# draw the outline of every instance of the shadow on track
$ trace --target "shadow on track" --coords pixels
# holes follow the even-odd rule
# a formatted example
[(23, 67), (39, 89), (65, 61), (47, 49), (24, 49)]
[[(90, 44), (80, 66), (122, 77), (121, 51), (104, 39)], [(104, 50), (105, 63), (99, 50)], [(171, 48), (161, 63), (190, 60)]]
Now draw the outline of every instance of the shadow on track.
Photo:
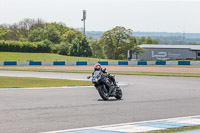
[(97, 101), (103, 101), (107, 102), (108, 101), (108, 102), (119, 101), (123, 101), (123, 99), (110, 99), (108, 100), (106, 101), (102, 99), (98, 99)]

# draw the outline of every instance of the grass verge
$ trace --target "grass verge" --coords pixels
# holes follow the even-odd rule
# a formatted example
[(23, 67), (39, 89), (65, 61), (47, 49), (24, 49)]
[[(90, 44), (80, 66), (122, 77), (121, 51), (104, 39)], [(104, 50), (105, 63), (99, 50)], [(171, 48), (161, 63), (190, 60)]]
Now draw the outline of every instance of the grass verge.
[(175, 128), (165, 130), (155, 131), (146, 132), (149, 133), (171, 133), (185, 131), (195, 130), (200, 129), (200, 125), (196, 126), (187, 127)]
[[(153, 76), (166, 76), (181, 77), (200, 77), (200, 73), (174, 73), (158, 72), (141, 72), (125, 71), (108, 71), (112, 74), (123, 75), (138, 75)], [(39, 69), (8, 69), (0, 68), (0, 70), (18, 71), (27, 71), (42, 72), (55, 72), (70, 73), (88, 73), (90, 74), (94, 71), (90, 70), (92, 71), (84, 70), (55, 70)]]
[(118, 65), (114, 67), (163, 67), (176, 68), (200, 68), (200, 65), (125, 65), (127, 66), (123, 65)]
[(39, 78), (19, 77), (0, 77), (0, 88), (22, 88), (39, 87), (52, 87), (69, 86), (84, 86), (91, 85), (93, 84), (89, 81), (83, 81), (71, 80), (59, 79), (55, 79)]
[(125, 75), (139, 75), (154, 76), (166, 76), (181, 77), (200, 77), (200, 73), (173, 73), (159, 72), (134, 72), (130, 71), (132, 72), (124, 71), (113, 71), (115, 72), (110, 72), (114, 74)]
[(67, 56), (61, 55), (50, 53), (30, 53), (14, 52), (0, 52), (0, 61), (25, 61), (29, 60), (36, 61), (105, 61), (105, 60), (107, 61), (108, 59), (103, 59), (93, 58), (83, 57)]

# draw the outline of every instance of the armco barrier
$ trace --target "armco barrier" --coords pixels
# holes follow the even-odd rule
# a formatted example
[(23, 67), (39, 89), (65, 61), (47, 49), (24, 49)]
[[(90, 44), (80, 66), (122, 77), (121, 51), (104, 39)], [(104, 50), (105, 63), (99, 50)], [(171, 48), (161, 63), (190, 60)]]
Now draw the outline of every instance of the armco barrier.
[(118, 65), (128, 65), (128, 61), (118, 61)]
[(76, 65), (87, 65), (87, 61), (78, 61), (77, 60)]
[(166, 65), (166, 61), (156, 61), (156, 65)]
[(17, 62), (15, 61), (4, 61), (4, 65), (17, 65)]
[(147, 61), (138, 61), (138, 64), (136, 65), (147, 65)]
[(65, 61), (55, 61), (54, 60), (53, 65), (65, 65)]
[(178, 65), (190, 65), (190, 61), (178, 61)]
[(99, 61), (97, 62), (101, 65), (108, 65), (108, 61)]
[(30, 60), (29, 65), (42, 65), (42, 62), (40, 61), (31, 61)]

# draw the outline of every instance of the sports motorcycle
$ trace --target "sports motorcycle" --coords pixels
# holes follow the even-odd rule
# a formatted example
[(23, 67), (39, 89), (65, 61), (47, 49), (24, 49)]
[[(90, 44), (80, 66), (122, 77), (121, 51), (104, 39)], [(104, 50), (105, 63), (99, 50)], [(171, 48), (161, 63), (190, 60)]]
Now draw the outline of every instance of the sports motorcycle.
[(88, 79), (92, 77), (92, 82), (97, 90), (98, 90), (99, 95), (100, 95), (103, 100), (108, 100), (110, 96), (111, 97), (115, 97), (117, 99), (121, 99), (122, 97), (122, 91), (120, 87), (119, 86), (115, 86), (111, 80), (109, 79), (107, 75), (106, 75), (101, 71), (95, 71), (93, 74), (93, 76), (89, 76), (87, 77)]

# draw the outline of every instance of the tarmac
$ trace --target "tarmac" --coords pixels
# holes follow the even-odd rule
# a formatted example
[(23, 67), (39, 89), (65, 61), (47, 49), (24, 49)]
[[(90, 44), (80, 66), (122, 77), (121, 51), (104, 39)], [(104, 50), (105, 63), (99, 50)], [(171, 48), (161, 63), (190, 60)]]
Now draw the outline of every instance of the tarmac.
[[(0, 131), (6, 133), (18, 132), (21, 133), (28, 133), (43, 132), (74, 129), (106, 125), (120, 124), (125, 123), (133, 123), (137, 122), (173, 118), (200, 115), (200, 89), (199, 84), (200, 78), (188, 77), (166, 77), (152, 76), (116, 75), (116, 80), (127, 84), (121, 87), (123, 92), (123, 100), (117, 100), (112, 98), (108, 101), (103, 101), (94, 87), (70, 88), (61, 87), (55, 88), (43, 88), (21, 89), (0, 89)], [(44, 78), (77, 79), (86, 80), (87, 74), (63, 73), (44, 72), (0, 71), (0, 76), (36, 77)]]

